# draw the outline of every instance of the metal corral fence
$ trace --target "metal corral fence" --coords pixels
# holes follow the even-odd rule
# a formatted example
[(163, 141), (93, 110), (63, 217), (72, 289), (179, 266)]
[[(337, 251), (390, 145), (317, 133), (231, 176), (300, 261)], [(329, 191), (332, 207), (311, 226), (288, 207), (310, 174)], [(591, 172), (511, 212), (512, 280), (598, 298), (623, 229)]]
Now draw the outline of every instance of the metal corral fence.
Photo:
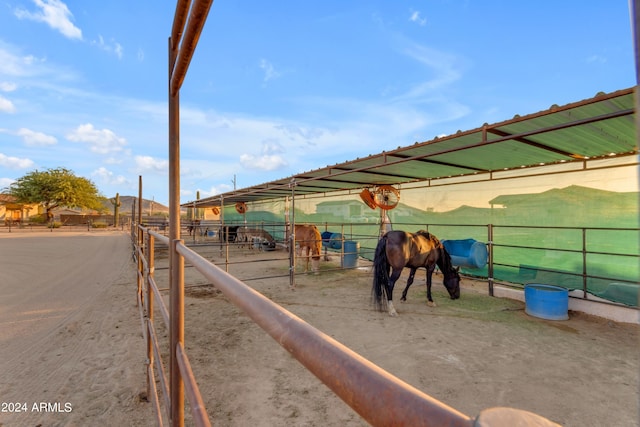
[[(475, 420), (437, 400), (395, 377), (322, 332), (318, 330), (210, 262), (184, 244), (183, 240), (170, 241), (168, 237), (140, 225), (131, 230), (137, 269), (137, 299), (147, 351), (147, 394), (154, 407), (156, 424), (162, 427), (167, 419), (172, 426), (183, 426), (184, 395), (187, 397), (195, 426), (211, 426), (210, 421), (187, 355), (184, 348), (184, 341), (178, 341), (175, 348), (169, 348), (170, 358), (169, 366), (164, 365), (155, 322), (155, 312), (159, 311), (167, 330), (171, 331), (172, 316), (182, 317), (179, 321), (184, 327), (184, 275), (177, 285), (181, 288), (171, 295), (181, 295), (180, 301), (172, 301), (168, 310), (155, 280), (155, 246), (159, 244), (167, 247), (174, 266), (184, 272), (185, 261), (190, 264), (258, 325), (365, 420), (375, 426), (457, 426), (461, 427), (482, 426), (486, 427), (512, 425), (513, 421), (534, 422), (541, 426), (556, 426), (556, 424), (529, 412), (506, 408), (493, 408), (483, 411)], [(169, 376), (178, 374), (184, 386), (184, 393), (177, 399), (170, 389)], [(178, 420), (174, 413), (183, 414)], [(160, 384), (160, 394), (156, 385)]]
[[(608, 302), (638, 308), (640, 267), (640, 228), (531, 226), (480, 224), (437, 224), (395, 223), (392, 228), (413, 232), (423, 229), (434, 233), (439, 239), (454, 242), (474, 241), (486, 246), (486, 260), (481, 267), (461, 263), (461, 271), (464, 275), (487, 281), (488, 293), (493, 296), (494, 283), (518, 288), (533, 282), (560, 286), (572, 291), (571, 298), (589, 299), (590, 295), (600, 298), (591, 300), (604, 303)], [(362, 267), (365, 260), (372, 261), (380, 233), (380, 225), (374, 224), (321, 222), (315, 224), (321, 232), (323, 259), (327, 260), (331, 254), (338, 256), (340, 263), (336, 270)], [(273, 237), (278, 248), (288, 248), (287, 225), (282, 222), (203, 222), (189, 233), (190, 221), (182, 228), (190, 235), (184, 239), (189, 245), (218, 246), (226, 272), (230, 265), (243, 262), (231, 259), (228, 249), (236, 246), (265, 250), (260, 243), (225, 239), (220, 239), (220, 231), (243, 227), (262, 231)], [(296, 268), (296, 257), (291, 254), (281, 259), (290, 261), (290, 269)], [(457, 260), (464, 259), (469, 253), (452, 253)], [(295, 274), (289, 274), (291, 287), (295, 286)], [(243, 277), (243, 282), (258, 278)], [(322, 268), (328, 272), (332, 268)]]
[[(280, 249), (289, 250), (290, 226), (286, 223), (261, 221), (257, 222), (241, 221), (230, 221), (226, 222), (207, 220), (196, 221), (188, 220), (181, 227), (181, 233), (186, 244), (192, 247), (200, 247), (199, 253), (203, 253), (203, 247), (211, 248), (212, 253), (218, 252), (223, 259), (219, 263), (228, 273), (230, 265), (247, 262), (245, 260), (239, 261), (231, 259), (230, 250), (236, 248), (247, 248), (254, 251), (265, 252)], [(368, 245), (375, 245), (379, 239), (377, 235), (363, 233), (356, 224), (330, 223), (325, 222), (316, 224), (305, 222), (304, 224), (316, 226), (321, 234), (321, 255), (324, 260), (328, 260), (330, 256), (335, 255), (341, 260), (339, 266), (332, 268), (323, 267), (322, 272), (358, 268), (357, 260), (373, 259), (373, 249), (368, 249)], [(250, 262), (269, 262), (279, 259), (289, 262), (290, 273), (295, 269), (298, 262), (305, 259), (294, 252), (280, 258), (271, 256), (264, 259), (254, 259)], [(290, 286), (295, 287), (295, 274), (288, 273), (281, 275), (252, 277), (242, 277), (243, 282), (258, 279), (282, 277), (290, 277)]]

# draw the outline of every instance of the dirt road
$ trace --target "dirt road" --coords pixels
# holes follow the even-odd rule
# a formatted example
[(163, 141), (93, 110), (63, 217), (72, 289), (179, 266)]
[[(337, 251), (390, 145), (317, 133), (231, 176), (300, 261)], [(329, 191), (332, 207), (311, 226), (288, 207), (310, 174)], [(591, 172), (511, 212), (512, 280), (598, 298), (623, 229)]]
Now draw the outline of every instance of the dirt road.
[(0, 426), (69, 425), (149, 425), (145, 418), (149, 411), (148, 404), (139, 402), (139, 393), (144, 390), (144, 346), (135, 301), (135, 271), (131, 262), (131, 252), (128, 236), (119, 232), (85, 233), (44, 233), (0, 233), (0, 373)]

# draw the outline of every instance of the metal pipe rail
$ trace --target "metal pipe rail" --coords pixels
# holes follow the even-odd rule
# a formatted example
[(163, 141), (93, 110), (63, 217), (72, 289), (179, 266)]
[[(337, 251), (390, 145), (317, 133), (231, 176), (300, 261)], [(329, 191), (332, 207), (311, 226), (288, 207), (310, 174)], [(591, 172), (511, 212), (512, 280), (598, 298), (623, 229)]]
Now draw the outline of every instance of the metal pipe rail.
[[(156, 333), (152, 323), (149, 323), (150, 336), (153, 337), (153, 352), (152, 354), (155, 365), (159, 375), (159, 378), (162, 394), (164, 398), (165, 408), (167, 411), (167, 416), (170, 417), (170, 409), (171, 405), (170, 398), (170, 393), (167, 376), (162, 362), (161, 355)], [(154, 390), (155, 388), (155, 377), (151, 375), (149, 382), (154, 384)], [(158, 416), (160, 416), (160, 411), (158, 411)], [(155, 398), (157, 401), (157, 392)]]
[[(154, 325), (154, 296), (159, 301), (158, 305), (168, 330), (171, 325), (171, 319), (154, 278), (154, 248), (156, 238), (161, 244), (169, 245), (169, 238), (141, 226), (136, 228), (137, 234), (132, 234), (132, 239), (134, 246), (134, 252), (138, 258), (136, 275), (138, 283), (137, 299), (142, 325), (144, 338), (147, 342), (147, 377), (148, 397), (154, 406), (157, 424), (161, 426), (163, 422), (156, 385), (156, 377), (154, 371), (154, 364), (157, 371), (168, 419), (171, 421), (175, 406), (172, 410), (171, 387), (162, 362), (161, 353), (157, 334)], [(182, 343), (178, 342), (175, 348), (170, 348), (170, 354), (174, 354), (184, 384), (184, 388), (191, 407), (194, 421), (197, 426), (208, 427), (210, 423), (193, 373)], [(147, 251), (143, 250), (146, 244)]]
[(197, 427), (210, 427), (211, 425), (206, 409), (188, 358), (183, 347), (182, 343), (179, 343), (176, 349), (176, 354), (180, 372), (185, 383), (185, 391), (191, 408), (194, 421)]
[(373, 425), (444, 426), (469, 427), (473, 425), (472, 419), (393, 376), (322, 332), (314, 328), (290, 312), (265, 297), (242, 282), (211, 263), (181, 243), (177, 243), (176, 250), (202, 274), (236, 306), (241, 309), (276, 341), (360, 415), (364, 419)]

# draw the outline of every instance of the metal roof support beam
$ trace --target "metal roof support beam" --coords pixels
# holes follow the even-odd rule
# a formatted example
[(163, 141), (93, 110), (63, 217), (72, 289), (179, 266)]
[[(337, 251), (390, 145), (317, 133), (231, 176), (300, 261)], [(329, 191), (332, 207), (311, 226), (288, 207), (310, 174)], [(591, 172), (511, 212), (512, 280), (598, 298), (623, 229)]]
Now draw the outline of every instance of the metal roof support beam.
[[(184, 260), (177, 252), (174, 246), (180, 242), (180, 118), (179, 92), (213, 0), (197, 0), (193, 6), (190, 0), (178, 0), (171, 35), (168, 40), (168, 119), (169, 195), (169, 235), (171, 246), (169, 253), (170, 301), (170, 359), (169, 363), (170, 373), (170, 423), (172, 427), (184, 425), (184, 383), (181, 376), (176, 352), (179, 346), (184, 346)], [(182, 33), (186, 23), (186, 33)], [(187, 14), (190, 9), (188, 22)]]
[[(180, 237), (180, 213), (179, 206), (180, 180), (179, 95), (179, 91), (172, 94), (169, 89), (169, 155), (169, 238), (171, 243), (169, 253), (170, 323), (170, 349), (176, 348), (177, 344), (184, 342), (184, 315), (183, 298), (184, 282), (178, 267), (180, 257), (175, 252), (174, 244)], [(169, 370), (170, 374), (170, 399), (171, 405), (169, 409), (171, 426), (183, 427), (184, 423), (184, 387), (174, 350), (170, 352)], [(171, 50), (172, 42), (169, 38), (169, 64), (173, 63), (177, 50)], [(171, 80), (173, 67), (169, 66), (169, 83)]]
[[(531, 146), (556, 153), (565, 156), (580, 160), (584, 159), (584, 156), (578, 154), (572, 153), (542, 144), (528, 139), (523, 137), (512, 138), (515, 141), (520, 142), (525, 144)], [(501, 137), (509, 137), (514, 136), (506, 132), (493, 128), (489, 130), (490, 133), (495, 134)]]
[[(204, 25), (213, 0), (197, 0), (192, 6), (189, 13), (189, 17), (186, 23), (186, 28), (178, 49), (178, 54), (175, 60), (173, 71), (171, 75), (170, 86), (170, 92), (172, 96), (177, 94), (183, 82)], [(178, 5), (176, 12), (180, 13), (179, 21), (184, 22), (185, 7), (189, 6), (190, 2), (186, 1), (180, 1)], [(176, 35), (180, 33), (179, 29), (175, 28), (171, 31), (176, 31)], [(178, 41), (173, 41), (172, 48), (176, 45)], [(179, 28), (181, 22), (177, 22), (177, 27)]]

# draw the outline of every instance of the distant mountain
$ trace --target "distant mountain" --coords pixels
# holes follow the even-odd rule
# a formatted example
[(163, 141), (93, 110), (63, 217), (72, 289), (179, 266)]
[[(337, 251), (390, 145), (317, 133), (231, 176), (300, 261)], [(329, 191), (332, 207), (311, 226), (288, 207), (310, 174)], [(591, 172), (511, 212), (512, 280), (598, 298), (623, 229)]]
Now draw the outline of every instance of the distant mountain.
[[(169, 208), (166, 206), (157, 202), (142, 198), (142, 211), (143, 215), (153, 215), (161, 213), (165, 214), (169, 214)], [(120, 214), (131, 214), (134, 201), (137, 203), (137, 197), (131, 196), (120, 196)], [(111, 201), (116, 198), (114, 196), (109, 198), (103, 203), (108, 212), (113, 212), (114, 206)], [(138, 209), (137, 205), (135, 209)]]

